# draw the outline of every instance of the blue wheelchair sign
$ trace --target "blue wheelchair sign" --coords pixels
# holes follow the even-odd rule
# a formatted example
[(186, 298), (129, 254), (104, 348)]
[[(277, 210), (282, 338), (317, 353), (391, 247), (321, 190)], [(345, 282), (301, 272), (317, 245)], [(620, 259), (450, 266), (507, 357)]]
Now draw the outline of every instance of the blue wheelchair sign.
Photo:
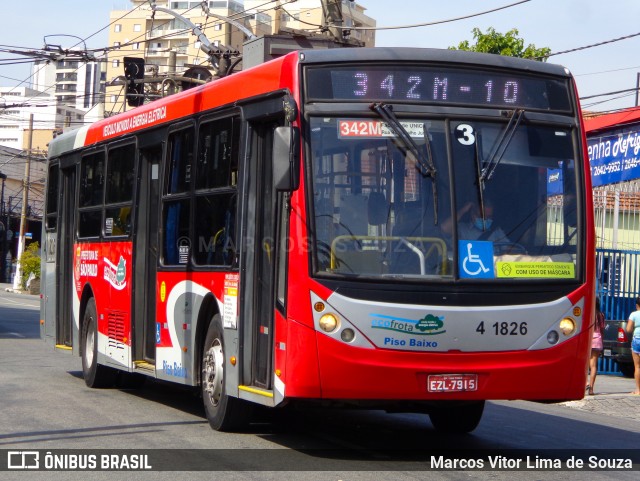
[(458, 257), (459, 261), (459, 274), (461, 278), (495, 278), (493, 259), (493, 242), (485, 241), (459, 240), (458, 245), (459, 253)]

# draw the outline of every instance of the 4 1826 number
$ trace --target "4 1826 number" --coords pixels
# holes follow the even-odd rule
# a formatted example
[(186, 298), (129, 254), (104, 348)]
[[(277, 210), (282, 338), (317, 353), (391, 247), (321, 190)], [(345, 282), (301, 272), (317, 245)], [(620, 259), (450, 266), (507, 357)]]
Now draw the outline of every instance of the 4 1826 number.
[(481, 334), (492, 334), (496, 336), (509, 336), (526, 335), (528, 331), (527, 322), (496, 322), (485, 328), (485, 322), (481, 321), (475, 331)]

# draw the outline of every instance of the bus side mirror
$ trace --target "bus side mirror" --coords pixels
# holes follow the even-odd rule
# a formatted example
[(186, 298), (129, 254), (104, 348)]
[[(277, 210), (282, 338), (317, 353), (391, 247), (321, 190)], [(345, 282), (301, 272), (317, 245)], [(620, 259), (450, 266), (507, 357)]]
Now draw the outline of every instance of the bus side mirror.
[(273, 168), (273, 178), (274, 188), (278, 191), (295, 191), (299, 186), (300, 165), (299, 142), (299, 129), (291, 126), (281, 126), (274, 129), (274, 134), (272, 158)]

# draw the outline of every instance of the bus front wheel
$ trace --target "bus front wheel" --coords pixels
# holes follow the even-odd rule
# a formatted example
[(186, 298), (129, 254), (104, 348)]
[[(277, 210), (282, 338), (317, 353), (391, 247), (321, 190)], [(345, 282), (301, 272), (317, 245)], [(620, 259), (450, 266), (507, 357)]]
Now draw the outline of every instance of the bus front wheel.
[(247, 402), (227, 395), (225, 377), (226, 360), (222, 324), (220, 315), (216, 314), (210, 322), (202, 352), (202, 359), (201, 386), (203, 402), (207, 418), (211, 427), (219, 431), (231, 431), (241, 429), (248, 424), (251, 408)]
[(98, 354), (97, 345), (98, 336), (97, 325), (97, 312), (95, 300), (92, 296), (87, 303), (83, 318), (81, 342), (82, 350), (82, 360), (83, 376), (87, 386), (93, 388), (98, 388), (109, 387), (114, 384), (116, 376), (116, 371), (106, 366), (99, 365), (97, 361)]
[(474, 430), (478, 425), (481, 419), (484, 409), (485, 401), (476, 401), (472, 402), (439, 406), (428, 413), (435, 430), (446, 433), (459, 434), (468, 433)]

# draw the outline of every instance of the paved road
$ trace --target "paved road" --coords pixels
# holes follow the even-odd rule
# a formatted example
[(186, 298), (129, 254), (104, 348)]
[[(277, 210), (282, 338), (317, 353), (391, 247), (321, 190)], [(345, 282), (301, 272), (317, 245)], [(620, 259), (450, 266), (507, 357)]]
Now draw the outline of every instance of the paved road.
[[(122, 473), (35, 472), (31, 474), (0, 472), (1, 480), (46, 480), (55, 479), (75, 481), (90, 479), (134, 479), (159, 481), (180, 479), (281, 480), (323, 481), (328, 480), (372, 481), (391, 479), (400, 481), (478, 479), (489, 481), (568, 480), (636, 480), (633, 471), (594, 471), (590, 472), (552, 471), (521, 472), (441, 471), (422, 472), (405, 468), (400, 452), (419, 449), (421, 453), (445, 448), (460, 453), (486, 449), (509, 450), (535, 449), (556, 452), (564, 449), (593, 450), (607, 457), (607, 449), (636, 449), (640, 444), (640, 397), (629, 395), (634, 381), (617, 376), (598, 376), (595, 395), (576, 402), (549, 405), (519, 401), (488, 402), (484, 420), (471, 436), (449, 437), (435, 433), (425, 415), (387, 413), (376, 411), (311, 411), (302, 415), (274, 420), (257, 420), (246, 433), (219, 433), (209, 429), (199, 400), (184, 390), (154, 382), (137, 391), (113, 389), (91, 390), (83, 385), (79, 358), (57, 352), (37, 338), (39, 296), (9, 293), (0, 289), (0, 350), (4, 370), (0, 368), (0, 449), (126, 449), (134, 452), (141, 449), (187, 449), (191, 454), (220, 448), (225, 466), (259, 466), (263, 456), (287, 465), (304, 466), (305, 472), (253, 469), (249, 473), (236, 467), (217, 473), (184, 473), (180, 472)], [(304, 451), (312, 448), (337, 450), (343, 455), (350, 455), (348, 470), (340, 457), (320, 456)], [(382, 446), (392, 452), (380, 456)]]
[[(581, 410), (603, 415), (636, 420), (640, 421), (640, 397), (629, 394), (634, 390), (634, 380), (620, 376), (602, 375), (597, 378), (596, 383), (595, 396), (586, 396), (583, 400), (564, 403), (562, 405), (568, 408)], [(14, 294), (9, 297), (3, 295), (0, 304), (0, 314), (3, 307), (11, 308), (20, 318), (32, 315), (32, 309), (39, 309), (39, 296), (24, 294)], [(24, 337), (39, 337), (39, 331), (36, 326), (25, 333), (17, 333), (18, 329), (0, 334), (3, 337), (9, 336)], [(0, 293), (12, 293), (12, 286), (8, 284), (0, 284)]]

